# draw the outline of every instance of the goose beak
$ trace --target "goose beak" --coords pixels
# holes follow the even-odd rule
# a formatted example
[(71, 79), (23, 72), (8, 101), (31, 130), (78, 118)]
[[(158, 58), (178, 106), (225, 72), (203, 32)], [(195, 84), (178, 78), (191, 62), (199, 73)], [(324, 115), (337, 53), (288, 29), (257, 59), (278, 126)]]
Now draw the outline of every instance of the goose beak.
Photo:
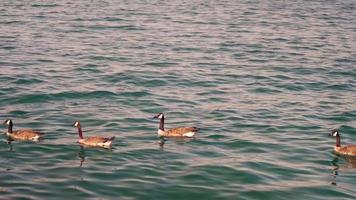
[(159, 117), (157, 116), (152, 117), (155, 119)]

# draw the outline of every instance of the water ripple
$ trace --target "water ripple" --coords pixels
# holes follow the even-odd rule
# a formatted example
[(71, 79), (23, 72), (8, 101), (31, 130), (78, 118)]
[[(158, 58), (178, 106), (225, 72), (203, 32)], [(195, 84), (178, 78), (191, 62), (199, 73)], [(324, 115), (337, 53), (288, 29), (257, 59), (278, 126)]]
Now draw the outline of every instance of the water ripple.
[[(217, 199), (355, 199), (355, 160), (332, 154), (334, 139), (326, 136), (332, 128), (340, 128), (344, 144), (355, 143), (355, 104), (356, 72), (355, 67), (355, 2), (350, 0), (340, 1), (204, 1), (133, 1), (127, 2), (105, 1), (86, 2), (82, 1), (38, 2), (5, 0), (0, 6), (0, 58), (0, 94), (1, 120), (14, 119), (14, 128), (32, 128), (47, 133), (40, 143), (14, 141), (8, 144), (4, 135), (0, 144), (0, 196), (6, 199), (55, 199), (68, 197), (82, 199), (190, 199), (198, 198)], [(198, 126), (201, 130), (195, 139), (169, 139), (161, 146), (157, 135), (158, 121), (151, 118), (159, 112), (165, 112), (165, 127)], [(110, 150), (80, 147), (77, 143), (77, 133), (72, 124), (76, 120), (81, 120), (85, 136), (98, 135), (116, 136), (114, 148)]]

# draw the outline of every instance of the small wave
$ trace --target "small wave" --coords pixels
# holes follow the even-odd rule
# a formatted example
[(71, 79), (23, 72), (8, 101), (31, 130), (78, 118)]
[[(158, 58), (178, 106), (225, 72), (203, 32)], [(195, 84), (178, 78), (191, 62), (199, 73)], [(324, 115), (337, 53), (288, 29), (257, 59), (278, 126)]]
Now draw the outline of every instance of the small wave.
[(33, 4), (30, 6), (35, 7), (56, 7), (61, 5), (58, 4)]
[(31, 94), (23, 95), (15, 99), (14, 99), (12, 103), (18, 104), (27, 103), (41, 103), (53, 101), (60, 101), (68, 99), (83, 99), (100, 98), (104, 98), (115, 97), (116, 95), (115, 93), (108, 91), (94, 91), (92, 92), (66, 92), (47, 94)]

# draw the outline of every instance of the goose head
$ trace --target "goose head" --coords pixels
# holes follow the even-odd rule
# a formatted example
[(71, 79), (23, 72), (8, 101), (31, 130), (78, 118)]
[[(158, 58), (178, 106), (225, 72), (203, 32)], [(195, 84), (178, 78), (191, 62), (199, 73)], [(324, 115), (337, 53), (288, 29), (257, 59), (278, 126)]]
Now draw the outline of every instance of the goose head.
[(335, 137), (340, 136), (339, 131), (340, 130), (335, 129), (334, 130), (333, 129), (329, 135)]
[(153, 117), (154, 118), (156, 118), (160, 119), (164, 118), (164, 117), (163, 113), (158, 113), (158, 114)]
[(81, 128), (81, 125), (79, 121), (75, 121), (73, 124), (74, 127)]
[(11, 119), (7, 119), (3, 122), (4, 126), (6, 124), (7, 125), (11, 125), (12, 124), (12, 120)]

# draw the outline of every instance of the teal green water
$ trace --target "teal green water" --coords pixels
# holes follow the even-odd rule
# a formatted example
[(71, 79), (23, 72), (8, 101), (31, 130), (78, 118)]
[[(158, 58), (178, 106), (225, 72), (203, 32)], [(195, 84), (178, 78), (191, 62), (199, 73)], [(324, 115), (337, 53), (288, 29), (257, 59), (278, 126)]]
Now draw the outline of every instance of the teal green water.
[[(356, 199), (356, 159), (340, 157), (332, 153), (335, 140), (327, 136), (331, 129), (340, 128), (343, 144), (356, 143), (356, 43), (356, 4), (354, 0), (334, 1), (290, 1), (250, 1), (244, 0), (208, 1), (204, 0), (182, 1), (16, 1), (5, 0), (0, 3), (0, 120), (13, 119), (15, 129), (32, 128), (47, 133), (43, 141), (39, 143), (14, 141), (10, 146), (3, 134), (0, 145), (0, 199), (241, 199), (245, 200)], [(168, 139), (162, 148), (157, 136), (158, 121), (151, 118), (160, 111), (166, 114), (166, 127), (185, 126), (198, 126), (201, 130), (195, 139)], [(77, 133), (72, 124), (76, 119), (81, 121), (85, 135), (98, 135), (116, 136), (113, 150), (82, 148), (76, 143)]]

